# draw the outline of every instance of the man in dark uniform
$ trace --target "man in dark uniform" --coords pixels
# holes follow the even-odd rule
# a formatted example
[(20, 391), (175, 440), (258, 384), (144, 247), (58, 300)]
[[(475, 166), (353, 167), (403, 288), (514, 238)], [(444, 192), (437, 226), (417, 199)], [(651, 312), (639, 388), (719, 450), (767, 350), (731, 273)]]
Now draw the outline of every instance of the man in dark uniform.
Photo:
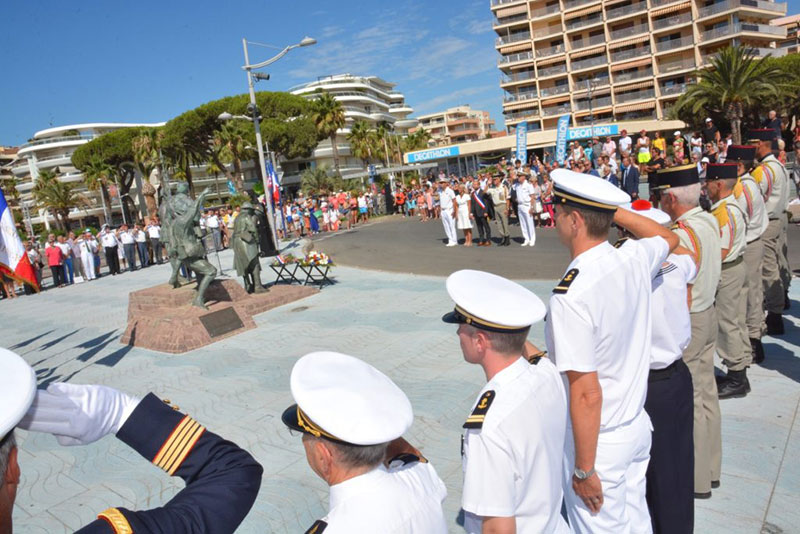
[(76, 532), (80, 534), (213, 533), (232, 533), (248, 513), (259, 491), (263, 469), (246, 451), (208, 431), (196, 421), (150, 393), (140, 400), (108, 387), (91, 385), (51, 384), (47, 391), (36, 389), (34, 372), (18, 355), (0, 348), (0, 424), (10, 421), (10, 425), (0, 426), (0, 467), (4, 466), (0, 487), (0, 532), (11, 532), (11, 510), (20, 473), (13, 433), (14, 427), (54, 434), (61, 445), (79, 445), (91, 443), (111, 433), (169, 474), (181, 477), (187, 486), (164, 505), (147, 511), (134, 511), (123, 508), (110, 508), (99, 514), (96, 520)]
[(491, 246), (491, 230), (489, 222), (490, 220), (491, 200), (481, 187), (480, 182), (476, 177), (472, 182), (471, 204), (472, 214), (475, 220), (479, 236), (477, 246)]

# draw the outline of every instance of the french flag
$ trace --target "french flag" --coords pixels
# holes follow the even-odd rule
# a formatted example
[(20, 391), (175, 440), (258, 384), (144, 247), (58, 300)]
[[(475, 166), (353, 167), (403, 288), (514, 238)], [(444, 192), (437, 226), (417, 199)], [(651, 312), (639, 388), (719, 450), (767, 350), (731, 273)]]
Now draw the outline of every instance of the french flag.
[(34, 271), (14, 223), (13, 216), (1, 189), (0, 192), (0, 272), (13, 279), (31, 285), (38, 293), (39, 289)]
[(273, 204), (280, 202), (280, 185), (278, 179), (277, 174), (273, 166), (271, 161), (267, 163), (267, 172), (269, 179), (269, 187), (272, 193), (272, 198)]

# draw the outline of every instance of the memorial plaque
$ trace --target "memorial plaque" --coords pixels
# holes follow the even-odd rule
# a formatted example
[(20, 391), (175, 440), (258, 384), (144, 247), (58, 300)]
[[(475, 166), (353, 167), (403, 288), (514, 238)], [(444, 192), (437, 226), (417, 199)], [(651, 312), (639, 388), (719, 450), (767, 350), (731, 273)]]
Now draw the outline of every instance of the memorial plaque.
[(243, 322), (233, 307), (230, 307), (204, 315), (199, 318), (211, 338), (214, 338), (244, 327)]

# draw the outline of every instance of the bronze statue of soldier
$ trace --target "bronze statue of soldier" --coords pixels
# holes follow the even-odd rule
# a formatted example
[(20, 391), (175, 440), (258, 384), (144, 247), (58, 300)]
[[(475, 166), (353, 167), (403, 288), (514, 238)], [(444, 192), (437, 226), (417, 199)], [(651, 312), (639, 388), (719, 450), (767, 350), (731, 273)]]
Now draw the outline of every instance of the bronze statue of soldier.
[(249, 201), (241, 205), (241, 211), (234, 223), (232, 242), (232, 246), (234, 253), (234, 266), (238, 275), (243, 277), (245, 288), (248, 293), (262, 293), (268, 290), (262, 286), (260, 275), (261, 268), (259, 260), (259, 232), (254, 207)]

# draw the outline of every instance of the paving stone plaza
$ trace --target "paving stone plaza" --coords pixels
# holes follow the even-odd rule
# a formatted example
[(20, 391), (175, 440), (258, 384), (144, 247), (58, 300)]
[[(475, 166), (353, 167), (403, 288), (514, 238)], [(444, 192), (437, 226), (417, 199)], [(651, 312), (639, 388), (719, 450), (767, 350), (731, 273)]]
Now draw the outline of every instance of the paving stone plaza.
[[(249, 450), (264, 467), (262, 488), (254, 507), (237, 532), (246, 533), (303, 533), (327, 508), (327, 486), (308, 468), (299, 437), (292, 436), (280, 421), (280, 413), (292, 402), (288, 376), (295, 359), (312, 350), (330, 349), (356, 355), (383, 370), (410, 396), (416, 419), (407, 439), (425, 453), (449, 488), (445, 508), (453, 532), (463, 532), (458, 523), (461, 484), (460, 427), (485, 379), (480, 368), (463, 362), (454, 327), (440, 322), (440, 316), (451, 308), (442, 277), (383, 272), (338, 265), (335, 269), (335, 283), (319, 293), (256, 316), (257, 328), (185, 354), (169, 355), (121, 345), (119, 339), (126, 328), (128, 293), (165, 282), (169, 266), (159, 266), (1, 303), (0, 344), (22, 355), (36, 370), (41, 387), (55, 381), (104, 384), (141, 396), (150, 391), (172, 402), (213, 431)], [(781, 338), (765, 338), (767, 362), (750, 370), (752, 393), (745, 398), (723, 401), (723, 482), (710, 501), (696, 501), (696, 533), (800, 533), (800, 424), (796, 418), (800, 401), (800, 286), (792, 287), (793, 306), (786, 316), (787, 334)], [(85, 447), (60, 447), (51, 435), (18, 432), (22, 481), (14, 512), (14, 525), (19, 533), (70, 533), (112, 505), (142, 510), (160, 505), (182, 488), (181, 480), (171, 479), (112, 436)], [(546, 301), (557, 280), (520, 280)], [(533, 327), (531, 341), (545, 345), (542, 324)], [(220, 252), (221, 264), (231, 276), (232, 253)]]

